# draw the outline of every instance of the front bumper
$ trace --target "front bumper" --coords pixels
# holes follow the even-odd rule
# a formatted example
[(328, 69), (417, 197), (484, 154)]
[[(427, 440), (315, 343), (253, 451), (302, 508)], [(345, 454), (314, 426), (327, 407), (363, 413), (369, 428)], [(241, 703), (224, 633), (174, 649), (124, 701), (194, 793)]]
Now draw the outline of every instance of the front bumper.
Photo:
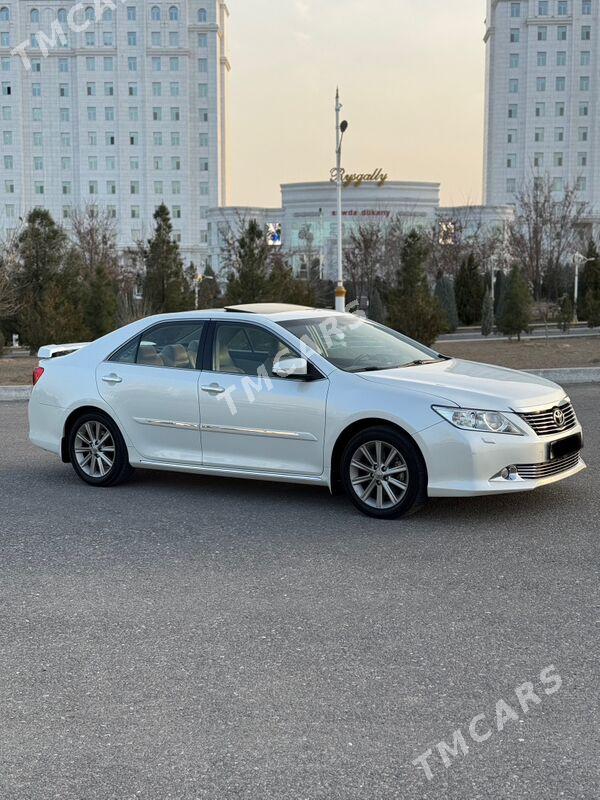
[[(425, 459), (429, 476), (428, 491), (429, 497), (486, 495), (527, 491), (563, 480), (577, 474), (587, 467), (582, 458), (565, 461), (564, 469), (556, 472), (542, 468), (538, 471), (527, 469), (521, 470), (522, 475), (544, 475), (544, 477), (522, 477), (519, 473), (508, 480), (500, 476), (503, 470), (510, 465), (545, 465), (548, 459), (548, 444), (582, 432), (580, 425), (558, 435), (542, 436), (532, 433), (519, 436), (463, 431), (445, 421), (441, 422), (419, 433), (416, 438)], [(516, 415), (507, 415), (523, 428), (523, 424)]]

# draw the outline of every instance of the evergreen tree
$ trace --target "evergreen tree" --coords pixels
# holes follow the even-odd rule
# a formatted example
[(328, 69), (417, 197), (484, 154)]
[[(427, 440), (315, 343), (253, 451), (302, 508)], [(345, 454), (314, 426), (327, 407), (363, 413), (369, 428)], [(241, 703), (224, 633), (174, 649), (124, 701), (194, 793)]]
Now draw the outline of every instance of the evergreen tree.
[(504, 335), (521, 337), (521, 333), (529, 329), (533, 301), (531, 291), (519, 267), (514, 265), (505, 283), (500, 313), (497, 320), (498, 328)]
[(587, 252), (587, 258), (591, 260), (586, 263), (580, 277), (580, 285), (578, 309), (578, 315), (580, 319), (589, 321), (590, 327), (595, 327), (590, 320), (595, 319), (596, 309), (600, 301), (600, 256), (594, 241), (590, 240)]
[(482, 336), (488, 336), (493, 332), (494, 312), (494, 305), (491, 291), (488, 287), (484, 296), (482, 312)]
[(504, 291), (505, 281), (505, 273), (501, 270), (497, 270), (495, 277), (494, 300), (494, 312), (496, 316), (500, 314), (500, 307)]
[(161, 313), (182, 311), (191, 308), (189, 287), (186, 278), (178, 244), (173, 237), (169, 209), (162, 203), (154, 214), (155, 230), (144, 251), (144, 259), (146, 271), (144, 286), (144, 295), (147, 303), (154, 313)]
[(86, 326), (92, 339), (98, 338), (108, 333), (117, 327), (118, 290), (115, 278), (111, 276), (104, 264), (99, 264), (95, 269), (89, 280), (84, 302), (84, 317)]
[(295, 279), (291, 268), (280, 253), (276, 253), (271, 259), (270, 270), (266, 283), (264, 299), (268, 302), (298, 303), (304, 293), (305, 286)]
[(87, 334), (83, 319), (81, 298), (83, 291), (83, 281), (77, 259), (72, 259), (68, 239), (64, 230), (56, 225), (49, 212), (43, 209), (35, 209), (27, 215), (26, 225), (18, 239), (14, 277), (15, 293), (19, 301), (16, 323), (23, 341), (34, 351), (44, 344), (85, 339)]
[(227, 281), (226, 298), (229, 304), (255, 303), (263, 300), (267, 289), (268, 279), (268, 266), (270, 255), (270, 248), (261, 228), (256, 220), (251, 220), (242, 229), (238, 236), (233, 238), (226, 246), (225, 258), (230, 268)]
[(559, 311), (557, 319), (561, 330), (564, 332), (568, 332), (572, 323), (574, 315), (574, 305), (573, 300), (570, 294), (565, 294), (561, 299), (559, 305)]
[(435, 295), (445, 315), (447, 332), (455, 332), (459, 323), (453, 281), (449, 276), (441, 275), (438, 279), (435, 289)]
[(369, 319), (379, 323), (384, 323), (386, 315), (385, 313), (385, 309), (380, 292), (376, 287), (373, 291), (368, 313)]
[(401, 254), (401, 266), (396, 277), (396, 285), (390, 294), (389, 317), (389, 324), (397, 330), (428, 345), (432, 344), (444, 327), (444, 319), (443, 312), (437, 300), (431, 295), (425, 272), (425, 264), (428, 254), (428, 243), (418, 231), (412, 230), (404, 238)]
[(473, 325), (480, 321), (484, 294), (483, 281), (478, 265), (472, 253), (461, 264), (456, 278), (455, 285), (456, 304), (459, 318), (464, 325)]
[(200, 276), (198, 286), (198, 309), (204, 309), (217, 308), (221, 306), (222, 298), (220, 283), (214, 271), (210, 265), (207, 265), (202, 276)]

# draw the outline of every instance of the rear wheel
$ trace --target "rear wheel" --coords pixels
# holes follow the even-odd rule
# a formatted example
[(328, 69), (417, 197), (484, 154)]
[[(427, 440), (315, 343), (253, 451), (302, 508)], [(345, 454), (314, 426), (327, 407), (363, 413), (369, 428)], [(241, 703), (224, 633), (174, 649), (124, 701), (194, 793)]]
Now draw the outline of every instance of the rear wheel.
[(342, 460), (342, 477), (346, 492), (355, 506), (366, 515), (383, 519), (394, 519), (415, 511), (425, 502), (427, 485), (426, 470), (419, 451), (409, 437), (391, 428), (382, 427), (368, 429), (356, 435), (346, 446)]
[(70, 460), (77, 475), (88, 484), (100, 487), (113, 486), (126, 480), (134, 472), (128, 461), (127, 448), (118, 427), (109, 417), (101, 412), (89, 412), (78, 418), (71, 427), (69, 438), (69, 448)]

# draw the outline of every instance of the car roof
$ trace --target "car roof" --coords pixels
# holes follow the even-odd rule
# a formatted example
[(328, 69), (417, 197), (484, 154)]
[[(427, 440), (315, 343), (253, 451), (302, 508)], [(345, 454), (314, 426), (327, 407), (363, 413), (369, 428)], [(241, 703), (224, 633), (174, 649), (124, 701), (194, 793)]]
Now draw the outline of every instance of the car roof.
[(337, 315), (343, 316), (343, 312), (337, 312), (332, 309), (321, 309), (289, 304), (264, 303), (233, 306), (224, 308), (170, 313), (159, 315), (155, 315), (145, 320), (159, 323), (163, 321), (175, 322), (179, 320), (184, 321), (201, 318), (223, 319), (227, 318), (231, 320), (238, 319), (257, 320), (262, 318), (278, 322), (292, 320), (328, 317)]

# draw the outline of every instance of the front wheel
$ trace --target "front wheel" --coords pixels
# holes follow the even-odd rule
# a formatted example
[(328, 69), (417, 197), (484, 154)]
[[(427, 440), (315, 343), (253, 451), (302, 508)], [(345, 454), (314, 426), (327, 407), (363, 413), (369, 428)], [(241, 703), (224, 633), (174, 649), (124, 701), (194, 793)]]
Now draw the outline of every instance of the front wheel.
[(71, 428), (69, 436), (69, 451), (71, 463), (77, 475), (88, 484), (100, 487), (113, 486), (126, 480), (134, 472), (128, 461), (127, 447), (117, 426), (109, 417), (101, 412), (90, 412), (77, 419)]
[(342, 460), (342, 477), (346, 492), (354, 505), (366, 515), (382, 519), (395, 519), (417, 510), (426, 500), (427, 482), (426, 469), (419, 451), (409, 437), (393, 428), (382, 427), (368, 429), (356, 435), (346, 446)]

